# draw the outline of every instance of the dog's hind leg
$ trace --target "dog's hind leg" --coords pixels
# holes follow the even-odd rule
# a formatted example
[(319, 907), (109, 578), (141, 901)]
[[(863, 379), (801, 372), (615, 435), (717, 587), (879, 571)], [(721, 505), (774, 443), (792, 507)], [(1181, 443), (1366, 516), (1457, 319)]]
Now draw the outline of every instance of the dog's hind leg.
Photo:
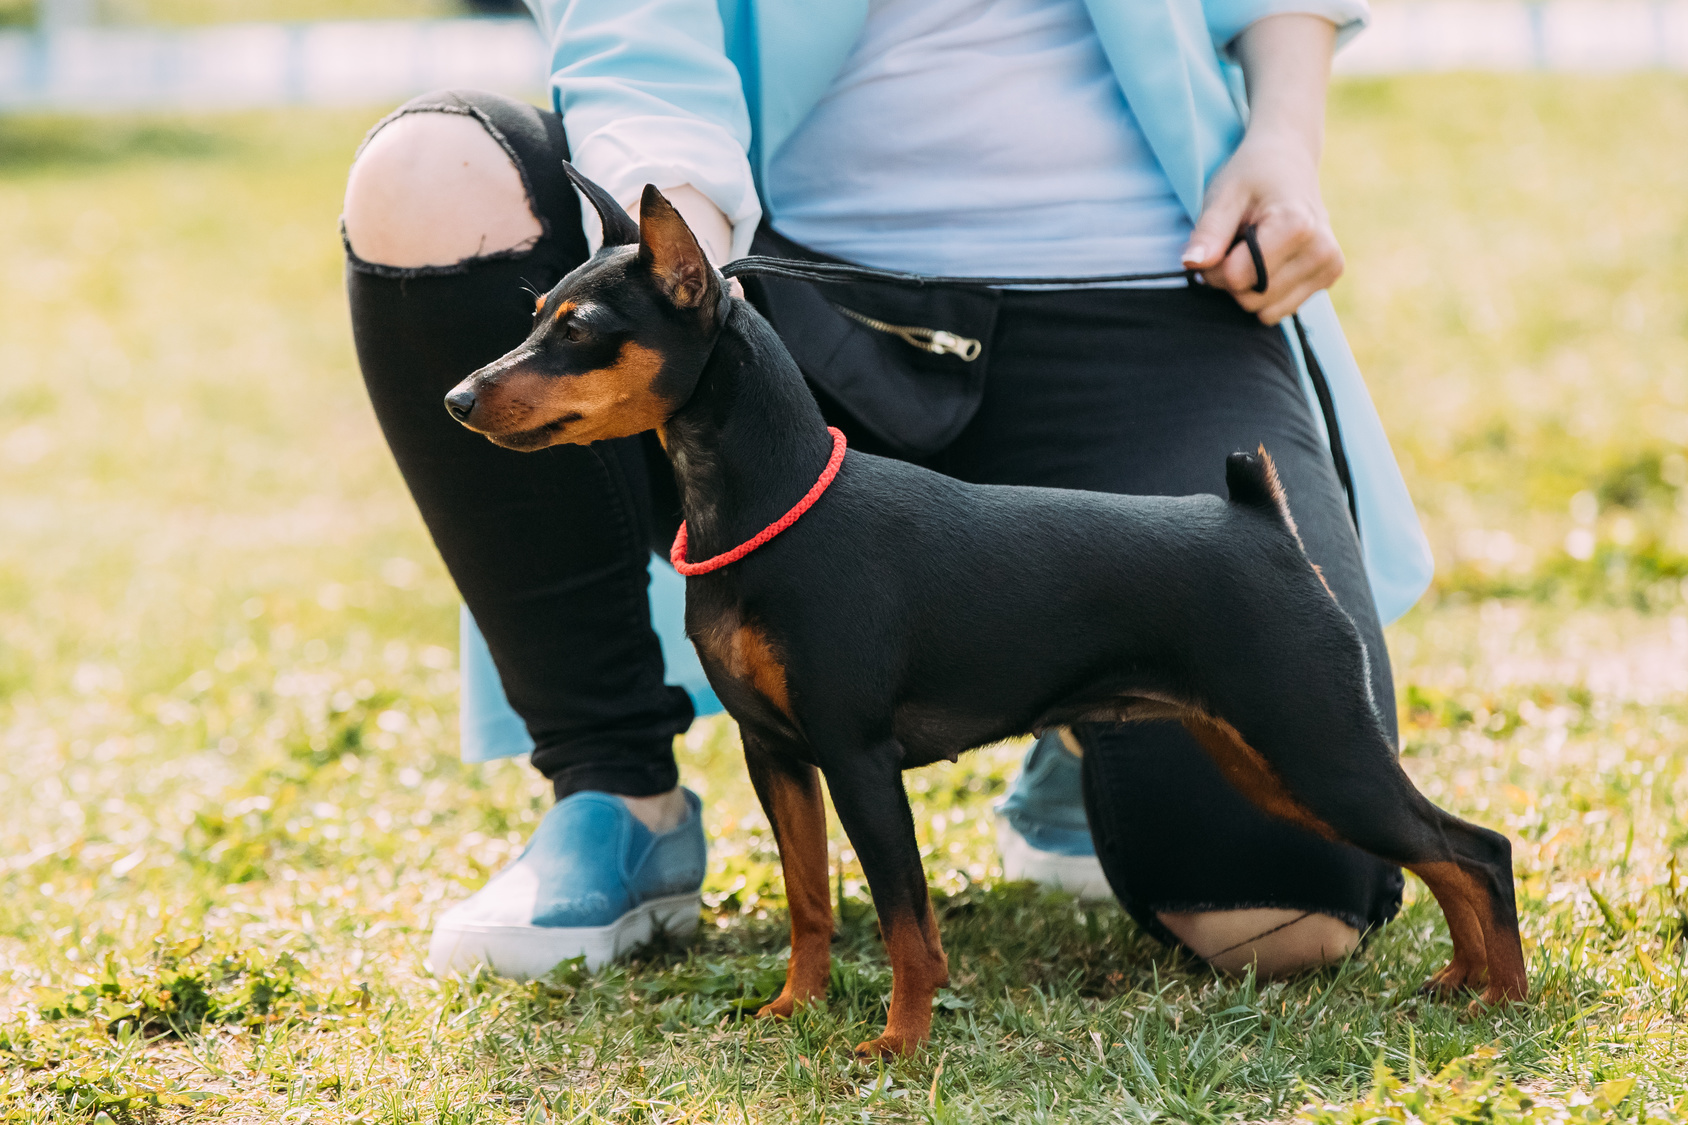
[(1180, 717), (1236, 787), (1266, 811), (1404, 866), (1423, 879), (1445, 912), (1454, 946), (1452, 962), (1427, 982), (1426, 989), (1444, 994), (1483, 986), (1485, 1003), (1524, 999), (1528, 988), (1514, 899), (1510, 843), (1501, 835), (1462, 820), (1435, 806), (1419, 792), (1397, 762), (1369, 701), (1349, 696), (1335, 705), (1311, 692), (1290, 690), (1267, 722), (1241, 724), (1257, 733), (1251, 742), (1233, 724), (1207, 714), (1186, 713)]
[[(1454, 944), (1454, 958), (1426, 987), (1444, 993), (1486, 983), (1486, 1002), (1525, 998), (1527, 983), (1514, 897), (1510, 845), (1504, 837), (1452, 816), (1424, 799), (1401, 768), (1377, 708), (1366, 646), (1324, 577), (1308, 560), (1276, 471), (1262, 447), (1257, 454), (1232, 454), (1225, 465), (1232, 506), (1266, 514), (1287, 534), (1254, 543), (1245, 568), (1261, 583), (1251, 589), (1229, 587), (1240, 600), (1213, 616), (1217, 625), (1197, 650), (1223, 659), (1225, 667), (1209, 666), (1206, 712), (1179, 715), (1240, 790), (1268, 811), (1407, 867), (1425, 881), (1444, 910)], [(1309, 567), (1323, 591), (1309, 580)]]
[(745, 737), (745, 752), (751, 780), (773, 831), (780, 854), (791, 925), (791, 949), (785, 986), (778, 997), (758, 1011), (757, 1016), (789, 1017), (798, 1006), (824, 1000), (830, 974), (830, 947), (833, 934), (833, 917), (828, 885), (828, 856), (824, 807), (819, 774), (814, 766), (772, 751), (748, 733)]

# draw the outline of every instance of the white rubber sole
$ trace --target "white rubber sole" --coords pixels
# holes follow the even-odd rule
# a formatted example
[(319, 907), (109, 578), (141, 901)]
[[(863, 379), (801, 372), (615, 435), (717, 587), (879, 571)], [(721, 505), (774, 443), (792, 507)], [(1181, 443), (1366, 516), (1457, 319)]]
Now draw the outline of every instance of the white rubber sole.
[(997, 838), (1005, 879), (1012, 881), (1031, 881), (1048, 888), (1061, 890), (1086, 900), (1102, 900), (1114, 897), (1096, 856), (1067, 856), (1041, 850), (1033, 846), (1004, 818), (998, 817)]
[(443, 916), (430, 940), (429, 961), (434, 971), (442, 975), (466, 972), (483, 963), (502, 976), (525, 980), (543, 977), (562, 961), (584, 956), (587, 969), (592, 972), (662, 934), (681, 940), (689, 939), (698, 928), (702, 895), (695, 893), (650, 900), (629, 911), (610, 925), (599, 927), (560, 928), (529, 925), (460, 923)]

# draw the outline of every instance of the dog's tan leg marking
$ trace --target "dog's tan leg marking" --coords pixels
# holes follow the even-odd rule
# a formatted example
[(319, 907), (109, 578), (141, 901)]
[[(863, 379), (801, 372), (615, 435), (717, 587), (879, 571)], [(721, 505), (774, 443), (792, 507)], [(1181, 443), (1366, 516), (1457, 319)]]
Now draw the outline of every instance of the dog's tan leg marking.
[(1446, 998), (1465, 990), (1483, 989), (1480, 1002), (1489, 1005), (1526, 999), (1528, 991), (1527, 973), (1515, 927), (1498, 925), (1491, 895), (1483, 887), (1476, 876), (1451, 860), (1412, 865), (1408, 868), (1428, 885), (1446, 917), (1454, 948), (1450, 963), (1426, 981), (1425, 990)]
[(749, 686), (789, 719), (795, 719), (790, 699), (785, 667), (767, 633), (757, 625), (731, 618), (706, 632), (697, 640), (711, 658), (733, 678)]
[(930, 1035), (933, 997), (938, 989), (948, 983), (947, 955), (943, 951), (934, 912), (928, 899), (923, 916), (912, 912), (892, 918), (884, 938), (893, 973), (893, 989), (886, 1029), (880, 1037), (856, 1045), (855, 1054), (870, 1057), (912, 1054)]
[(824, 999), (830, 975), (830, 948), (833, 932), (833, 916), (828, 884), (828, 856), (824, 808), (818, 771), (813, 766), (793, 764), (765, 769), (756, 782), (778, 844), (791, 922), (791, 949), (785, 986), (778, 997), (758, 1011), (757, 1016), (789, 1017), (798, 1006)]
[(734, 633), (732, 642), (734, 674), (744, 680), (788, 718), (793, 717), (785, 669), (767, 635), (754, 625), (741, 625)]
[(1229, 723), (1197, 711), (1187, 710), (1177, 717), (1214, 761), (1228, 782), (1259, 808), (1271, 815), (1293, 822), (1333, 841), (1341, 841), (1336, 831), (1298, 802), (1265, 760)]
[(1445, 997), (1486, 983), (1488, 972), (1484, 915), (1489, 913), (1485, 899), (1472, 876), (1450, 860), (1420, 864), (1409, 868), (1429, 887), (1445, 915), (1454, 948), (1449, 964), (1432, 976), (1425, 986), (1426, 991)]

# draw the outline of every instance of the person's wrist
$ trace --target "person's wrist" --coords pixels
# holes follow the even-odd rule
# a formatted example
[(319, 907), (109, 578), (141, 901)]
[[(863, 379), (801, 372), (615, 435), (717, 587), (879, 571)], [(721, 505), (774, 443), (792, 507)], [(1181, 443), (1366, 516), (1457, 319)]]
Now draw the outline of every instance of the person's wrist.
[(1269, 158), (1288, 159), (1308, 165), (1315, 173), (1322, 155), (1322, 131), (1291, 121), (1262, 119), (1257, 118), (1251, 121), (1238, 147), (1238, 152), (1258, 153)]

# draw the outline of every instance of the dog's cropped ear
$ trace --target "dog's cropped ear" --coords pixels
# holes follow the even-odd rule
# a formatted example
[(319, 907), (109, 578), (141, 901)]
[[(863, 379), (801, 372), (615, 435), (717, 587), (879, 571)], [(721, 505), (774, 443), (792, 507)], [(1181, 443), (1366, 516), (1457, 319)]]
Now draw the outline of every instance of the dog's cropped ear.
[(647, 184), (642, 195), (639, 230), (640, 242), (639, 260), (651, 270), (661, 289), (676, 306), (683, 308), (699, 308), (708, 300), (716, 276), (695, 236), (679, 213), (654, 185)]
[(583, 175), (569, 162), (563, 160), (562, 165), (567, 176), (592, 205), (600, 218), (603, 230), (603, 246), (608, 247), (636, 244), (639, 240), (639, 227), (627, 212), (601, 187)]

